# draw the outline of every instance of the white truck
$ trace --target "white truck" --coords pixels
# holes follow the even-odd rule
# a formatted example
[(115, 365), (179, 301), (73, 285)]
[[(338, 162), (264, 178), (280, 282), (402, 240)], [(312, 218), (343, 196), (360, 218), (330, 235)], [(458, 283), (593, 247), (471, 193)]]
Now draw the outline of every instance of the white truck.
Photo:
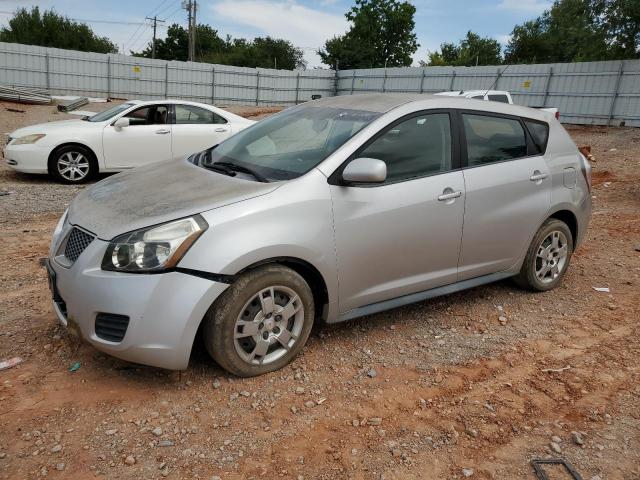
[[(449, 91), (437, 93), (435, 95), (450, 96), (455, 96), (488, 101), (494, 101), (511, 104), (514, 103), (509, 92), (505, 91), (489, 90), (458, 90), (456, 91)], [(549, 112), (557, 119), (561, 118), (558, 108), (548, 107), (542, 107), (533, 106), (529, 107)]]

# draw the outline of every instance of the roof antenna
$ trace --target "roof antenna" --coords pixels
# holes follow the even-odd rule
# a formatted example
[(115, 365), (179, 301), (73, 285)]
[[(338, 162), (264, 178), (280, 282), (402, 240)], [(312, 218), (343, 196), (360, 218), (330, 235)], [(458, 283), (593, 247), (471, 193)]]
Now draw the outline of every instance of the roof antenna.
[(483, 96), (484, 97), (486, 97), (489, 91), (492, 90), (499, 80), (500, 78), (507, 70), (511, 65), (512, 64), (508, 64), (503, 70), (503, 71), (498, 74), (497, 77), (491, 85), (487, 90)]

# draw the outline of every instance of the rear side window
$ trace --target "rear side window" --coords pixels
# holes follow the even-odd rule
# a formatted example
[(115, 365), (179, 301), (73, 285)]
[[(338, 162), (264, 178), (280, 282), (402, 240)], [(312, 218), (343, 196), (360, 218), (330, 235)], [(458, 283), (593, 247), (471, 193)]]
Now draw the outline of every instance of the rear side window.
[(527, 128), (530, 134), (537, 151), (536, 153), (541, 154), (545, 152), (548, 139), (549, 131), (549, 125), (545, 123), (541, 122), (537, 122), (529, 120), (524, 120)]
[(175, 104), (175, 124), (224, 124), (228, 122), (219, 115), (214, 112), (198, 107), (190, 105), (185, 105)]
[(506, 95), (501, 94), (497, 94), (491, 95), (491, 94), (487, 96), (489, 100), (504, 103), (509, 103), (508, 98)]
[(524, 157), (527, 155), (527, 144), (524, 130), (519, 120), (485, 115), (462, 114), (466, 139), (468, 166), (475, 166)]
[(451, 170), (451, 134), (450, 119), (448, 113), (432, 113), (410, 118), (389, 128), (357, 155), (361, 157), (370, 157), (384, 161), (387, 166), (387, 178), (386, 183), (390, 183), (443, 172)]

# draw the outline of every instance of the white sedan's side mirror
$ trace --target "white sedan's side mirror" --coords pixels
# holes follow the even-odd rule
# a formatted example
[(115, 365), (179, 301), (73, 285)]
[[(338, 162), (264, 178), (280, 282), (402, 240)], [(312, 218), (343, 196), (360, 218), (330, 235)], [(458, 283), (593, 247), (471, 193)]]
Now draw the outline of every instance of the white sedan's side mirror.
[(130, 124), (130, 119), (125, 117), (121, 117), (114, 122), (113, 125), (118, 131), (125, 127), (128, 127)]

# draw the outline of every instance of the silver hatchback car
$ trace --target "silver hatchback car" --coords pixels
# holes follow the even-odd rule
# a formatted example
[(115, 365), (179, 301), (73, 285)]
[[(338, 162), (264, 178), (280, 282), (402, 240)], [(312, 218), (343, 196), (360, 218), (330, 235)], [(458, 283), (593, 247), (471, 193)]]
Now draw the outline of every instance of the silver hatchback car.
[(198, 331), (215, 362), (238, 376), (252, 376), (275, 370), (289, 363), (305, 345), (315, 320), (339, 322), (510, 277), (527, 289), (541, 292), (556, 287), (566, 272), (573, 251), (585, 236), (591, 212), (590, 167), (559, 122), (543, 112), (505, 104), (439, 96), (382, 94), (332, 97), (289, 108), (188, 159), (155, 164), (112, 176), (79, 193), (56, 227), (47, 264), (55, 311), (61, 322), (102, 351), (130, 361), (172, 369), (185, 369)]

